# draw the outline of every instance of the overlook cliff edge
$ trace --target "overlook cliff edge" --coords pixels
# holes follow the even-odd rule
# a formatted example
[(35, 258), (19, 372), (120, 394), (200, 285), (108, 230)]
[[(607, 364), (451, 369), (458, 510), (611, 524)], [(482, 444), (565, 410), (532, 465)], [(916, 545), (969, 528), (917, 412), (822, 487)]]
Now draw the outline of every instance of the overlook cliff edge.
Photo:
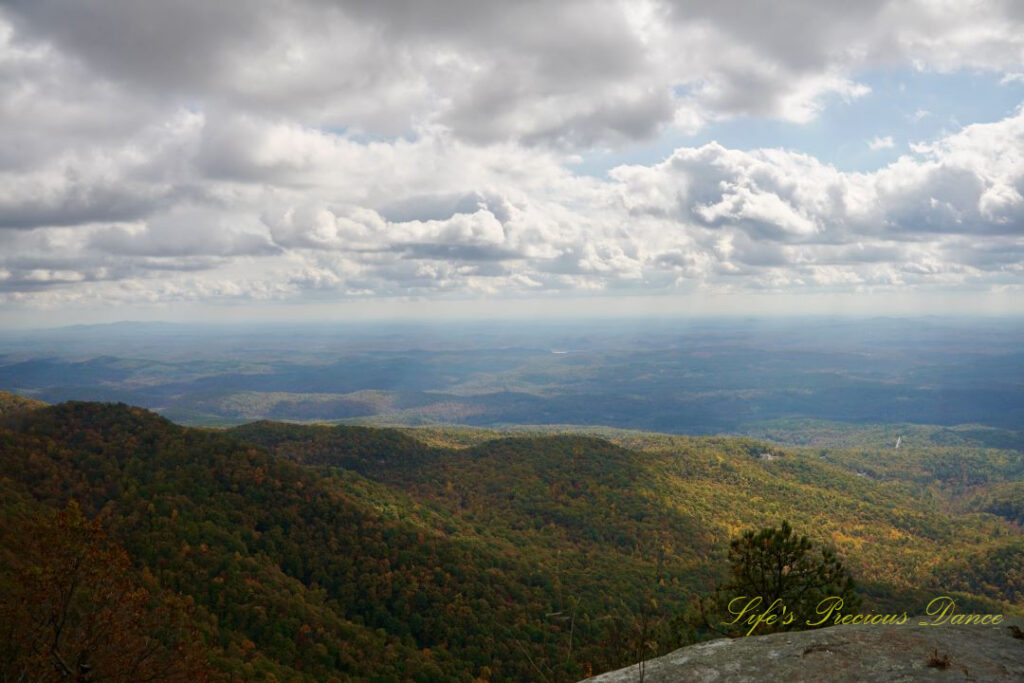
[(909, 619), (905, 625), (841, 625), (817, 630), (779, 633), (733, 639), (724, 638), (688, 646), (645, 663), (642, 676), (638, 664), (587, 679), (587, 683), (705, 683), (732, 683), (766, 681), (824, 682), (841, 681), (888, 681), (892, 683), (918, 681), (974, 681), (983, 682), (1024, 681), (1024, 626), (1024, 618), (1006, 617), (1000, 625), (919, 625), (926, 617)]

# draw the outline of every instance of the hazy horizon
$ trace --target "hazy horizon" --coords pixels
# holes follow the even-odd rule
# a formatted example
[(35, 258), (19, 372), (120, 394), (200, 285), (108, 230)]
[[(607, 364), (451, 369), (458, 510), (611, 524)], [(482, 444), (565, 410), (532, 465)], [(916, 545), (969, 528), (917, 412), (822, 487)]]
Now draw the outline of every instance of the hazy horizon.
[(480, 329), (510, 327), (527, 330), (538, 328), (578, 327), (582, 329), (628, 323), (636, 325), (637, 331), (649, 327), (669, 327), (685, 325), (771, 325), (794, 329), (803, 324), (851, 324), (863, 327), (878, 323), (920, 321), (958, 326), (980, 323), (1011, 327), (1024, 324), (1024, 313), (992, 313), (983, 311), (899, 314), (870, 311), (760, 313), (743, 311), (668, 313), (647, 310), (589, 312), (576, 309), (572, 312), (523, 310), (518, 315), (502, 312), (489, 315), (470, 314), (441, 316), (428, 313), (416, 314), (365, 316), (356, 318), (303, 316), (299, 317), (189, 317), (185, 316), (118, 318), (96, 321), (93, 317), (82, 322), (50, 320), (46, 325), (12, 324), (0, 330), (0, 337), (6, 333), (18, 335), (91, 329), (100, 331), (107, 330), (154, 327), (176, 327), (210, 331), (254, 329), (281, 332), (290, 332), (308, 329), (415, 328), (475, 327)]
[(339, 302), (328, 304), (229, 305), (163, 306), (155, 308), (131, 307), (129, 314), (117, 307), (62, 311), (26, 310), (3, 313), (5, 329), (32, 330), (91, 324), (147, 323), (234, 325), (270, 325), (403, 322), (514, 321), (599, 320), (637, 318), (675, 320), (698, 319), (788, 319), (804, 317), (848, 319), (890, 318), (909, 319), (929, 317), (954, 319), (967, 318), (1016, 320), (1024, 317), (1024, 298), (1009, 294), (986, 298), (965, 292), (935, 297), (928, 306), (914, 305), (897, 295), (890, 295), (883, 300), (781, 295), (739, 296), (710, 301), (671, 296), (562, 298), (545, 300), (393, 301)]
[(53, 403), (71, 399), (117, 401), (142, 406), (188, 424), (231, 424), (258, 419), (421, 425), (584, 425), (685, 433), (749, 433), (793, 419), (858, 424), (983, 425), (1004, 430), (1000, 442), (1015, 443), (1024, 405), (1022, 337), (1024, 320), (1013, 318), (952, 317), (722, 316), (678, 318), (655, 317), (525, 320), (392, 320), (303, 323), (126, 323), (0, 333), (0, 387)]

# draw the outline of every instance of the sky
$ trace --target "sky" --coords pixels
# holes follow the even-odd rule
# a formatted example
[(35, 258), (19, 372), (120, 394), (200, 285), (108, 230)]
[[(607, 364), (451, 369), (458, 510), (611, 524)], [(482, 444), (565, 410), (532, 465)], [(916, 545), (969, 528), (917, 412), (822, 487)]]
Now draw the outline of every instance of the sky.
[(135, 0), (0, 0), (0, 326), (45, 325), (136, 319), (199, 320), (298, 320), (440, 316), (762, 313), (1022, 314), (1024, 303), (1024, 2), (970, 0), (714, 2), (685, 1), (281, 0), (142, 2)]

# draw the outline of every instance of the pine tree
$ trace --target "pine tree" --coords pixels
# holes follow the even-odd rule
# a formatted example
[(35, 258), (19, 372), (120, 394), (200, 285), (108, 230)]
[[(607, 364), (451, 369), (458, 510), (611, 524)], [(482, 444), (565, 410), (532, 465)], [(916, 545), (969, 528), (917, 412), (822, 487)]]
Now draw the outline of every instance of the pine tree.
[(747, 531), (730, 542), (729, 559), (731, 573), (727, 580), (719, 584), (711, 596), (698, 601), (696, 608), (680, 622), (683, 627), (706, 629), (722, 634), (737, 635), (809, 628), (808, 622), (817, 622), (819, 605), (827, 598), (840, 598), (843, 602), (842, 612), (855, 612), (860, 604), (853, 579), (831, 548), (823, 547), (817, 550), (807, 537), (795, 534), (788, 522), (783, 521), (779, 528), (772, 527)]

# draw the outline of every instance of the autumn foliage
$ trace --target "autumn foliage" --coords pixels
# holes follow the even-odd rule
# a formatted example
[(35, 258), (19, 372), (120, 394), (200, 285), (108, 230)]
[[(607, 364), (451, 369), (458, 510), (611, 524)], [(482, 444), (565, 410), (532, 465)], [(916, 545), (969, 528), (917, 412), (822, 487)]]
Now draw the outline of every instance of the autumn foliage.
[(0, 631), (0, 679), (7, 681), (200, 681), (208, 679), (204, 655), (189, 624), (186, 605), (173, 597), (150, 591), (136, 575), (125, 551), (108, 538), (97, 520), (87, 521), (74, 501), (65, 508), (27, 518), (6, 519), (0, 536), (3, 560), (0, 564), (0, 611), (4, 616)]
[[(692, 599), (728, 579), (735, 560), (764, 545), (800, 551), (806, 543), (777, 529), (765, 539), (757, 533), (730, 552), (729, 540), (762, 520), (769, 508), (813, 536), (815, 547), (833, 539), (871, 599), (892, 609), (912, 608), (908, 585), (957, 584), (981, 599), (1020, 595), (1020, 531), (1002, 516), (946, 512), (944, 493), (890, 486), (845, 471), (816, 454), (800, 457), (745, 439), (632, 435), (620, 444), (578, 435), (475, 439), (459, 448), (439, 437), (432, 446), (397, 430), (258, 423), (228, 430), (186, 429), (145, 410), (113, 404), (69, 403), (0, 416), (0, 611), (0, 680), (161, 680), (394, 681), (571, 681), (663, 653), (697, 634), (679, 635), (666, 626)], [(782, 573), (787, 578), (804, 572), (797, 561)], [(828, 558), (812, 549), (803, 556), (820, 562)]]

